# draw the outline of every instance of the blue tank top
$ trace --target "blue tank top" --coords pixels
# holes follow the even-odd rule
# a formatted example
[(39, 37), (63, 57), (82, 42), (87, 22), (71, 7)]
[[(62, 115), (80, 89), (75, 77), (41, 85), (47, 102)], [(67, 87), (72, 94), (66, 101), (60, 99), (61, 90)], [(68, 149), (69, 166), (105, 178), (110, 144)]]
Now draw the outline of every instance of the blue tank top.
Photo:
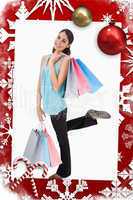
[[(44, 112), (50, 115), (55, 115), (59, 113), (60, 111), (64, 110), (67, 106), (65, 101), (63, 97), (64, 97), (66, 86), (66, 79), (61, 86), (58, 91), (55, 91), (52, 87), (52, 82), (50, 76), (50, 70), (48, 65), (48, 61), (51, 55), (49, 55), (47, 60), (43, 67), (41, 74), (41, 91), (42, 101)], [(57, 75), (58, 77), (60, 66), (59, 62), (57, 61), (54, 66), (55, 68), (55, 72)]]

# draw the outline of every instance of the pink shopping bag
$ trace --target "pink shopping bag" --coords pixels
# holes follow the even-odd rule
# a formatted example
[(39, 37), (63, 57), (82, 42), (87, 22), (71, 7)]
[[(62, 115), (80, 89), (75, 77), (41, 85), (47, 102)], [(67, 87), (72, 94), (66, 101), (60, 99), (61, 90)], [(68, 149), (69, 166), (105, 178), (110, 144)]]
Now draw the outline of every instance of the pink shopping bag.
[(79, 95), (81, 95), (87, 92), (91, 92), (91, 87), (90, 87), (86, 78), (80, 68), (80, 67), (74, 58), (71, 59), (71, 64), (73, 68), (77, 78), (77, 87)]
[(47, 127), (43, 125), (43, 133), (46, 138), (47, 136), (47, 141), (49, 152), (50, 158), (51, 166), (56, 166), (60, 164), (61, 163), (61, 159), (59, 154), (57, 150), (54, 142), (51, 136), (50, 136), (48, 128), (45, 128)]

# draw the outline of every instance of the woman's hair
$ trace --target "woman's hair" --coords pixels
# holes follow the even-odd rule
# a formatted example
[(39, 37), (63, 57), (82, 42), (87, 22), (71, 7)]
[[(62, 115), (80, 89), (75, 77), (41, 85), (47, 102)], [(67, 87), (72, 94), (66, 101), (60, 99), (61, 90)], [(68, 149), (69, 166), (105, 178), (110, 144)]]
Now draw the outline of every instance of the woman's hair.
[[(72, 32), (73, 31), (71, 31), (68, 29), (64, 29), (62, 30), (58, 33), (65, 32), (66, 34), (70, 45), (71, 43), (72, 45), (73, 39), (74, 41), (74, 36)], [(64, 54), (69, 55), (71, 54), (70, 46), (69, 48), (65, 48), (63, 51)], [(55, 50), (55, 49), (54, 47), (52, 52), (56, 51)]]

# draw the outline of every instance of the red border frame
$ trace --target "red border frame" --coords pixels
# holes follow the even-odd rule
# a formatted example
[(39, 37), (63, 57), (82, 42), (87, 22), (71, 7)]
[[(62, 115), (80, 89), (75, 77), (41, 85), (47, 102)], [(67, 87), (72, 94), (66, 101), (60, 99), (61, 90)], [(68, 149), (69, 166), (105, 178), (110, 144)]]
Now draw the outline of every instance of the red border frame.
[[(112, 15), (113, 19), (117, 21), (122, 23), (122, 28), (125, 29), (127, 28), (127, 48), (121, 53), (121, 74), (122, 80), (120, 84), (120, 117), (121, 121), (119, 127), (119, 154), (121, 158), (118, 162), (118, 180), (116, 183), (109, 181), (103, 181), (85, 180), (89, 189), (81, 190), (75, 194), (75, 199), (81, 199), (87, 195), (89, 200), (89, 198), (98, 199), (102, 196), (106, 198), (111, 197), (109, 198), (119, 197), (117, 195), (118, 190), (124, 194), (124, 188), (129, 191), (129, 199), (130, 197), (130, 191), (133, 189), (131, 184), (132, 180), (132, 158), (133, 147), (132, 143), (133, 135), (133, 103), (130, 98), (133, 94), (133, 73), (128, 63), (122, 61), (123, 60), (127, 60), (131, 56), (130, 51), (133, 51), (133, 32), (130, 27), (132, 20), (127, 20), (127, 17), (126, 17), (128, 10), (125, 10), (125, 13), (121, 12), (120, 11), (118, 3), (107, 0), (100, 0), (102, 1), (94, 0), (68, 0), (74, 9), (82, 5), (88, 8), (91, 12), (93, 17), (93, 21), (102, 21), (103, 15), (109, 14)], [(14, 41), (15, 30), (10, 28), (8, 20), (14, 22), (17, 18), (15, 14), (18, 10), (22, 1), (20, 0), (14, 3), (8, 3), (2, 13), (3, 18), (0, 23), (0, 27), (7, 31), (7, 33), (12, 34), (2, 43), (0, 43), (0, 105), (1, 109), (0, 116), (0, 147), (2, 147), (4, 139), (8, 138), (7, 139), (7, 143), (0, 151), (0, 165), (11, 166), (12, 153), (12, 135), (11, 137), (13, 111), (11, 95), (12, 92), (13, 78), (11, 74), (13, 70), (13, 62), (8, 68), (4, 66), (6, 61), (14, 61), (14, 49), (8, 49), (10, 44)], [(47, 179), (27, 179), (24, 177), (22, 181), (16, 180), (12, 180), (9, 173), (9, 187), (20, 195), (28, 194), (34, 199), (40, 199), (44, 194), (44, 199), (46, 198), (45, 195), (51, 197), (51, 199), (58, 199), (59, 197), (58, 193), (45, 189), (48, 181)], [(41, 6), (26, 19), (31, 20), (35, 19), (44, 20), (51, 20), (51, 16), (48, 8), (47, 11), (44, 15), (43, 12), (44, 7)], [(58, 8), (54, 18), (57, 20), (71, 20), (72, 11), (62, 5), (63, 11), (62, 15)], [(24, 2), (27, 9), (29, 12), (33, 7), (37, 1), (29, 0), (25, 0)], [(79, 184), (79, 180), (72, 180), (71, 184), (69, 188), (70, 193), (73, 193), (76, 189), (77, 184)], [(56, 183), (63, 194), (66, 190), (64, 184), (61, 180), (57, 180)], [(125, 111), (124, 109), (125, 105), (129, 107), (130, 111)], [(15, 183), (18, 183), (16, 187), (12, 187), (10, 186)], [(3, 80), (7, 81), (4, 88), (3, 86)], [(116, 192), (112, 191), (116, 188)], [(12, 60), (8, 60), (9, 57)], [(9, 104), (5, 104), (6, 101)]]

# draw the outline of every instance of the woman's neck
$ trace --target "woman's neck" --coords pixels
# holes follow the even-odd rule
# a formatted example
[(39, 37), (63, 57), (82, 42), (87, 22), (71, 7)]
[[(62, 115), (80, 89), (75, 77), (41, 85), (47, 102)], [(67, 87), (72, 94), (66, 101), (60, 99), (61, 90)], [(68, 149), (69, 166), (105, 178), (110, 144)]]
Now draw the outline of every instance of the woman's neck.
[(58, 55), (64, 54), (60, 51), (55, 50), (54, 53)]

